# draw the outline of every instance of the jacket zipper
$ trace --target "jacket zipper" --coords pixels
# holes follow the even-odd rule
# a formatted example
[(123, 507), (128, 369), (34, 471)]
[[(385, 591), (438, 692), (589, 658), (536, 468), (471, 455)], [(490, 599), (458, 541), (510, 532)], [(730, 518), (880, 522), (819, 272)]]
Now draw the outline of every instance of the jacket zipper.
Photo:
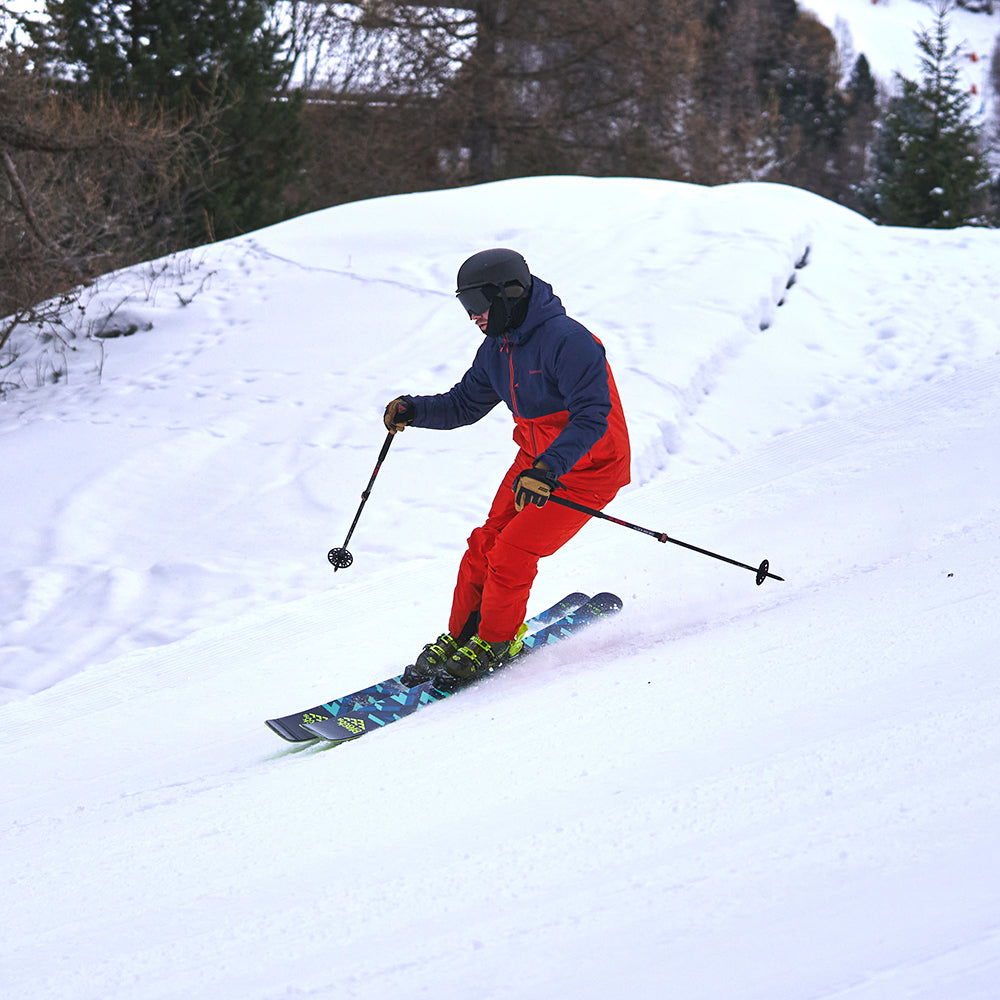
[[(512, 410), (516, 418), (520, 420), (524, 420), (519, 411), (516, 400), (516, 392), (517, 384), (514, 380), (513, 349), (509, 341), (505, 336), (504, 347), (508, 354), (509, 378)], [(526, 422), (530, 433), (532, 450), (532, 457), (537, 458), (538, 449), (537, 444), (535, 426), (533, 421), (528, 420)]]
[(508, 354), (510, 390), (511, 394), (511, 403), (514, 414), (516, 418), (520, 419), (521, 417), (516, 400), (516, 384), (514, 380), (513, 354), (511, 344), (505, 336), (504, 347)]

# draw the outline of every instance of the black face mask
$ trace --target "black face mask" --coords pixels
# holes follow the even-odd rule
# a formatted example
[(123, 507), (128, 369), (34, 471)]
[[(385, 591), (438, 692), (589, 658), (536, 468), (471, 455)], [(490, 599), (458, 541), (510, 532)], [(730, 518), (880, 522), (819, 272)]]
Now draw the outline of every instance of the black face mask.
[(509, 327), (511, 308), (510, 301), (503, 295), (498, 295), (491, 304), (484, 333), (489, 337), (501, 337)]

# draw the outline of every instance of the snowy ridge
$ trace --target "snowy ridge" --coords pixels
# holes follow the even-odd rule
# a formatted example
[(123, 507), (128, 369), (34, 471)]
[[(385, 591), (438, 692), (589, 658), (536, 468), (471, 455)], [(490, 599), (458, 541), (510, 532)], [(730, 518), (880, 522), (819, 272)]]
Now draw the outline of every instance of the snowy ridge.
[[(998, 582), (1000, 578), (1000, 435), (995, 412), (1000, 379), (1000, 241), (994, 231), (888, 231), (794, 189), (749, 184), (709, 190), (651, 181), (541, 178), (346, 206), (212, 248), (147, 295), (141, 269), (116, 275), (109, 297), (135, 287), (130, 312), (153, 327), (106, 342), (100, 381), (93, 370), (101, 346), (82, 341), (67, 384), (29, 388), (0, 404), (1, 517), (14, 528), (0, 556), (2, 886), (10, 912), (0, 970), (6, 993), (31, 1000), (110, 998), (584, 998), (984, 1000), (1000, 978)], [(395, 440), (351, 544), (355, 565), (333, 575), (324, 556), (342, 541), (384, 436), (380, 411), (392, 394), (447, 389), (462, 373), (477, 340), (451, 293), (455, 269), (467, 251), (513, 244), (606, 344), (630, 420), (638, 467), (609, 512), (752, 564), (766, 556), (787, 582), (755, 586), (752, 574), (601, 521), (541, 567), (532, 602), (544, 606), (572, 588), (619, 592), (626, 604), (619, 616), (456, 697), (335, 751), (287, 746), (262, 721), (391, 674), (444, 624), (458, 558), (513, 452), (505, 413), (449, 434), (412, 429)]]

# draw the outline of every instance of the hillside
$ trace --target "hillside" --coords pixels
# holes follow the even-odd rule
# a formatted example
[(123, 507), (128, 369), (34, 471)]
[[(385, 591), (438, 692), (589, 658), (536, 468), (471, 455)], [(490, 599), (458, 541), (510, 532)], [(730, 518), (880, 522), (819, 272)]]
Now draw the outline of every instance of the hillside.
[[(1000, 880), (994, 832), (1000, 822), (1000, 690), (996, 617), (1000, 560), (997, 394), (1000, 383), (1000, 236), (989, 230), (885, 230), (800, 190), (761, 184), (704, 189), (657, 181), (542, 178), (342, 206), (197, 252), (119, 272), (98, 287), (79, 323), (83, 334), (111, 302), (131, 336), (72, 341), (68, 381), (12, 393), (0, 406), (0, 518), (11, 527), (0, 557), (2, 883), (8, 911), (0, 978), (17, 998), (594, 998), (808, 998), (985, 1000), (1000, 975)], [(499, 412), (460, 432), (409, 431), (393, 445), (351, 545), (355, 565), (333, 575), (324, 555), (343, 540), (383, 438), (381, 407), (396, 393), (445, 390), (461, 375), (480, 337), (453, 299), (454, 271), (468, 253), (489, 245), (515, 246), (606, 345), (632, 429), (634, 479), (609, 512), (753, 564), (766, 555), (785, 582), (756, 587), (751, 574), (606, 523), (594, 523), (541, 570), (533, 596), (540, 607), (572, 588), (615, 590), (626, 602), (618, 618), (391, 728), (335, 750), (282, 744), (262, 721), (386, 676), (443, 627), (457, 561), (512, 454), (509, 416)], [(48, 344), (22, 355), (42, 371)]]

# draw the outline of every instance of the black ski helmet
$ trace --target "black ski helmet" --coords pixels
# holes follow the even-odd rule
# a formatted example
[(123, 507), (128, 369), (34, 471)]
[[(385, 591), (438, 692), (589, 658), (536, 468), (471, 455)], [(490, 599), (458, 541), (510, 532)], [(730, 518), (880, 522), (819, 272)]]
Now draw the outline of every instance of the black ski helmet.
[(522, 255), (510, 249), (496, 248), (478, 252), (466, 260), (459, 269), (457, 279), (457, 297), (470, 316), (488, 313), (486, 332), (488, 336), (499, 336), (506, 331), (520, 325), (524, 320), (532, 287), (532, 278), (527, 264)]

